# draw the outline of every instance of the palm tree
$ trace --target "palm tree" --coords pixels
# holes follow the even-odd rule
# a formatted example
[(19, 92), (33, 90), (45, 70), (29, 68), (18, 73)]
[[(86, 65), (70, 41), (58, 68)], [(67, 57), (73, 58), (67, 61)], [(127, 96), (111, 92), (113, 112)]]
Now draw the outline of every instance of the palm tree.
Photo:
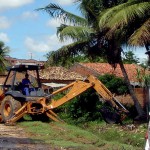
[(0, 43), (0, 73), (3, 73), (6, 69), (7, 61), (5, 60), (5, 56), (8, 54), (9, 50), (9, 48), (5, 46), (5, 45), (1, 40)]
[[(138, 113), (140, 116), (144, 113), (137, 99), (131, 86), (126, 72), (122, 62), (121, 53), (122, 49), (121, 48), (121, 44), (123, 40), (123, 37), (119, 38), (118, 38), (117, 34), (111, 38), (106, 38), (106, 32), (107, 34), (109, 28), (99, 28), (99, 21), (102, 17), (107, 7), (107, 9), (122, 2), (118, 1), (114, 1), (117, 3), (110, 3), (113, 1), (97, 0), (76, 0), (81, 3), (80, 4), (80, 10), (83, 15), (83, 17), (78, 16), (70, 13), (66, 11), (59, 6), (55, 4), (50, 4), (44, 8), (40, 8), (39, 10), (44, 10), (49, 13), (51, 17), (62, 19), (64, 22), (57, 30), (57, 34), (60, 40), (63, 41), (71, 38), (73, 41), (73, 43), (62, 47), (55, 52), (51, 55), (54, 60), (57, 60), (63, 56), (67, 57), (68, 56), (73, 56), (79, 53), (83, 53), (93, 58), (96, 55), (103, 56), (101, 57), (106, 57), (109, 63), (114, 67), (116, 67), (116, 64), (119, 63), (128, 86)], [(67, 21), (68, 22), (72, 23), (72, 25), (67, 25)]]
[(119, 36), (124, 37), (123, 42), (128, 44), (132, 46), (145, 46), (147, 51), (150, 44), (150, 1), (148, 0), (129, 0), (129, 1), (123, 4), (121, 4), (109, 9), (102, 14), (101, 14), (99, 22), (99, 25), (102, 30), (104, 30), (104, 28), (108, 30), (107, 35), (107, 36), (110, 40), (114, 34)]
[[(146, 50), (150, 50), (148, 48), (150, 44), (150, 3), (149, 1), (137, 0), (129, 0), (128, 2), (119, 5), (109, 9), (99, 15), (99, 26), (101, 31), (105, 30), (106, 32), (105, 39), (110, 40), (114, 39), (114, 34), (116, 39), (116, 40), (120, 42), (120, 47), (123, 43), (124, 44), (132, 46), (145, 46)], [(144, 112), (142, 111), (141, 107), (138, 102), (137, 104), (137, 99), (130, 84), (122, 63), (121, 58), (119, 62), (119, 63), (123, 73), (126, 80), (125, 80), (128, 86), (133, 100), (139, 114), (140, 115), (142, 116)]]
[[(118, 0), (114, 1), (108, 0), (76, 0), (76, 2), (80, 3), (80, 10), (83, 15), (81, 17), (66, 11), (62, 8), (59, 6), (55, 4), (50, 4), (43, 8), (37, 9), (39, 10), (43, 10), (47, 12), (51, 17), (56, 18), (63, 21), (65, 23), (61, 25), (61, 26), (57, 28), (57, 34), (59, 38), (62, 42), (66, 40), (71, 39), (73, 40), (73, 43), (64, 46), (52, 53), (51, 53), (47, 56), (48, 58), (54, 60), (52, 61), (57, 61), (58, 59), (57, 60), (58, 56), (60, 60), (61, 56), (74, 56), (80, 54), (85, 54), (92, 59), (97, 55), (101, 56), (105, 56), (103, 50), (99, 48), (101, 43), (104, 42), (102, 36), (103, 38), (103, 33), (100, 33), (99, 30), (97, 17), (101, 11), (107, 8), (109, 8), (120, 3), (127, 0)], [(68, 25), (67, 23), (71, 23), (71, 26), (70, 24)], [(106, 43), (105, 46), (107, 45)]]

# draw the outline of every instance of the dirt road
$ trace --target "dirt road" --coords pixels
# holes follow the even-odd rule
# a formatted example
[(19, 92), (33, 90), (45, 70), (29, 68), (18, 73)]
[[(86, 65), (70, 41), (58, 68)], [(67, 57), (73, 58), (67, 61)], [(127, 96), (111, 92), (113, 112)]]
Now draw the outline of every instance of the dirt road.
[(34, 144), (27, 133), (21, 128), (20, 128), (17, 126), (7, 126), (3, 124), (0, 124), (0, 150), (52, 150), (49, 145), (41, 144)]

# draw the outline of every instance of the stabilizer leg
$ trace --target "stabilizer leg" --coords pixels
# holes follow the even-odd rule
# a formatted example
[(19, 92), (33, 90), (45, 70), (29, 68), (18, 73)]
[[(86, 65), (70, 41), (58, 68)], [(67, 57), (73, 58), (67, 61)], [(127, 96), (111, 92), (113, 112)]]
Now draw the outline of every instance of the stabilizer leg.
[(59, 118), (58, 115), (51, 110), (48, 110), (46, 113), (47, 116), (51, 119), (57, 122), (65, 122)]

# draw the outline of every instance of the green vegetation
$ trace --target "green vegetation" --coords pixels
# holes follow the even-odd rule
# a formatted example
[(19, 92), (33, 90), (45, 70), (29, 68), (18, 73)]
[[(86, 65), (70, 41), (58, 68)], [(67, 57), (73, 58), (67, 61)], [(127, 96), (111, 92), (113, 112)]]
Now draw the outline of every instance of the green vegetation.
[(118, 95), (122, 95), (128, 93), (128, 88), (125, 83), (123, 79), (115, 76), (116, 75), (106, 74), (104, 75), (99, 77), (99, 80), (112, 92), (110, 93), (114, 93)]
[(4, 57), (8, 54), (9, 50), (9, 47), (5, 46), (5, 45), (1, 40), (0, 43), (0, 73), (3, 73), (6, 69), (6, 65), (7, 67), (8, 63), (5, 59)]
[(124, 64), (133, 64), (131, 63), (135, 64), (139, 63), (139, 58), (137, 58), (133, 52), (134, 51), (128, 50), (130, 51), (124, 52), (123, 61)]
[(100, 109), (102, 106), (102, 102), (100, 102), (98, 97), (95, 91), (96, 90), (91, 89), (83, 93), (79, 96), (70, 101), (63, 105), (58, 108), (57, 111), (61, 117), (61, 118), (66, 120), (67, 118), (67, 122), (69, 122), (75, 124), (84, 122), (89, 121), (98, 120), (102, 120), (102, 115), (101, 117)]
[(36, 122), (22, 122), (18, 123), (18, 125), (24, 128), (29, 134), (31, 139), (32, 139), (33, 143), (46, 143), (51, 145), (49, 146), (60, 149), (77, 150), (100, 150), (98, 149), (105, 150), (143, 150), (144, 145), (145, 141), (144, 137), (146, 132), (147, 127), (145, 124), (137, 126), (134, 130), (131, 130), (125, 126), (113, 125), (107, 124), (103, 122), (87, 122), (83, 124), (78, 124), (77, 126), (69, 124), (63, 123), (53, 122), (45, 123), (38, 121)]
[[(147, 0), (128, 0), (127, 2), (116, 6), (109, 9), (103, 13), (102, 14), (99, 21), (99, 26), (102, 30), (107, 28), (108, 30), (106, 34), (109, 39), (116, 38), (119, 40), (120, 38), (121, 40), (121, 42), (127, 45), (137, 46), (141, 46), (145, 47), (147, 51), (149, 50), (150, 40), (149, 20), (150, 18), (149, 12), (150, 6), (150, 2)], [(117, 43), (119, 44), (118, 40)], [(133, 26), (132, 27), (132, 28), (129, 27)]]

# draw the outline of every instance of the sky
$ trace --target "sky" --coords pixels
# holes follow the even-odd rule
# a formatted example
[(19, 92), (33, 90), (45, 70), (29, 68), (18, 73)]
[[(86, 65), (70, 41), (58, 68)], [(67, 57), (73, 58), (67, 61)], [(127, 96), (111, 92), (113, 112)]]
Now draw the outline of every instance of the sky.
[[(54, 3), (59, 5), (63, 7), (64, 9), (73, 13), (78, 13), (77, 5), (73, 4), (73, 0), (0, 0), (0, 41), (3, 41), (10, 49), (9, 56), (14, 57), (12, 58), (27, 59), (34, 59), (42, 61), (43, 60), (47, 60), (45, 56), (48, 52), (56, 50), (62, 46), (67, 44), (70, 42), (68, 41), (64, 42), (66, 43), (61, 43), (57, 37), (56, 32), (57, 27), (60, 25), (60, 21), (52, 19), (46, 12), (42, 11), (36, 11), (36, 9), (47, 6), (50, 3)], [(133, 51), (136, 55), (136, 56), (142, 60), (144, 60), (148, 58), (145, 54), (145, 49), (141, 48), (138, 48)]]

